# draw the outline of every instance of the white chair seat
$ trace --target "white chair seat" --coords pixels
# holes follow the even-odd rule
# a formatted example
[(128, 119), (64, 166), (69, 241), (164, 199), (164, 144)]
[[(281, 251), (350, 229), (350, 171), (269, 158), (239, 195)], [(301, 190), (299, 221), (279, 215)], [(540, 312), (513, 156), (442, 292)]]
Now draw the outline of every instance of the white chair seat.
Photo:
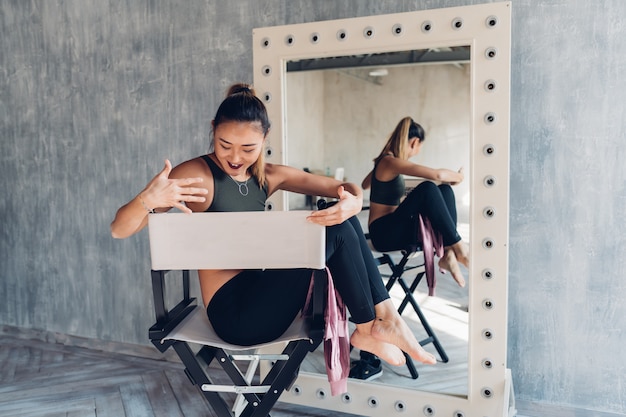
[(223, 349), (237, 351), (255, 349), (260, 349), (277, 343), (281, 343), (296, 340), (308, 339), (307, 332), (307, 327), (304, 319), (299, 316), (294, 320), (290, 326), (281, 337), (270, 342), (251, 346), (245, 346), (230, 344), (222, 340), (215, 332), (203, 308), (196, 307), (185, 319), (168, 334), (163, 340), (177, 340), (204, 345), (218, 347)]

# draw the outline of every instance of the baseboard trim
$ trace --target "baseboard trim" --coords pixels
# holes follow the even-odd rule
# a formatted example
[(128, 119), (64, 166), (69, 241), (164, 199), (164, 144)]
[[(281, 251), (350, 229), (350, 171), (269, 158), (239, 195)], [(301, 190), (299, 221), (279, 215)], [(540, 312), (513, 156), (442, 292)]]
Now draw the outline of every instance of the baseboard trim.
[(626, 417), (626, 414), (600, 411), (587, 409), (564, 406), (544, 403), (540, 403), (521, 400), (518, 398), (516, 401), (517, 416), (520, 417)]
[(155, 347), (148, 345), (141, 345), (95, 339), (69, 335), (61, 333), (44, 330), (23, 328), (5, 325), (0, 325), (0, 336), (9, 336), (20, 339), (27, 340), (34, 340), (54, 344), (58, 344), (89, 349), (94, 350), (143, 358), (150, 359), (181, 363), (180, 359), (171, 349), (161, 354)]

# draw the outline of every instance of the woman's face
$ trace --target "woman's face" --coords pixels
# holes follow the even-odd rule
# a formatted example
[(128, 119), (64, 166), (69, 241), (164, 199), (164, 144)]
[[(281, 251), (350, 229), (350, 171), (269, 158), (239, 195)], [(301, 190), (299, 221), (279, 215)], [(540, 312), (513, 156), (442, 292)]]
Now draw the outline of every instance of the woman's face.
[(247, 170), (251, 166), (256, 162), (263, 149), (263, 145), (265, 138), (259, 122), (245, 122), (230, 121), (219, 124), (214, 130), (214, 145), (215, 155), (226, 173), (238, 180), (244, 181), (248, 177)]

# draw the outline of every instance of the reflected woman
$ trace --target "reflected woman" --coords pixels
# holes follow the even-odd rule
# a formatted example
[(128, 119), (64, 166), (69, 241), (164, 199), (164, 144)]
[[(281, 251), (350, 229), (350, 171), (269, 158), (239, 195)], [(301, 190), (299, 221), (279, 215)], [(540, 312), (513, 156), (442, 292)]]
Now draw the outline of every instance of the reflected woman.
[[(449, 272), (460, 287), (465, 286), (465, 281), (460, 269), (459, 263), (469, 268), (469, 252), (457, 230), (457, 218), (455, 196), (451, 187), (463, 181), (464, 177), (462, 168), (457, 171), (446, 169), (437, 169), (411, 162), (409, 159), (419, 154), (425, 138), (424, 128), (409, 117), (405, 117), (398, 123), (381, 152), (374, 160), (374, 167), (361, 184), (365, 190), (371, 187), (368, 225), (372, 244), (379, 251), (383, 252), (403, 249), (412, 244), (425, 244), (419, 236), (424, 234), (420, 232), (420, 220), (424, 222), (432, 233), (435, 242), (441, 242), (439, 267)], [(403, 174), (428, 180), (421, 183), (401, 201), (405, 193)], [(431, 248), (425, 248), (425, 253)]]

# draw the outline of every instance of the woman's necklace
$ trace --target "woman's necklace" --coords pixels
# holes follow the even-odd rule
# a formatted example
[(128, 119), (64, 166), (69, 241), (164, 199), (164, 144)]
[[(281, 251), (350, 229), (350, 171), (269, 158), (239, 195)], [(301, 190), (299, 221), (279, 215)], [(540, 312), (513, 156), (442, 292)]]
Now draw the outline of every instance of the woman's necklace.
[(247, 183), (250, 178), (251, 177), (247, 178), (245, 182), (240, 182), (236, 180), (229, 175), (229, 176), (238, 187), (239, 193), (243, 196), (247, 196), (249, 192), (248, 188)]

